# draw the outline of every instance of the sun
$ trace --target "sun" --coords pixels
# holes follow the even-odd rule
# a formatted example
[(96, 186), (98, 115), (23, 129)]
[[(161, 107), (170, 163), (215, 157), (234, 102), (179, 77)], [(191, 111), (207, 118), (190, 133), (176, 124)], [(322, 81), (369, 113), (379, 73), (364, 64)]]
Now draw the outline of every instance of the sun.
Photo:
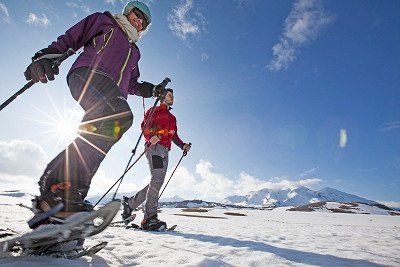
[[(64, 101), (64, 105), (56, 105), (51, 96), (47, 94), (50, 103), (53, 108), (36, 106), (26, 101), (24, 102), (39, 114), (35, 114), (35, 119), (21, 116), (21, 118), (27, 120), (44, 125), (46, 128), (36, 134), (31, 135), (31, 137), (39, 136), (43, 136), (42, 141), (39, 143), (42, 145), (51, 144), (52, 149), (57, 150), (66, 148), (70, 144), (78, 137), (79, 127), (85, 111), (77, 104), (73, 107), (68, 107)], [(37, 119), (38, 116), (41, 119)]]
[(79, 121), (77, 123), (75, 116), (66, 116), (68, 117), (64, 117), (58, 118), (58, 120), (54, 125), (55, 135), (56, 133), (58, 140), (64, 143), (64, 144), (69, 143), (76, 138), (78, 133)]

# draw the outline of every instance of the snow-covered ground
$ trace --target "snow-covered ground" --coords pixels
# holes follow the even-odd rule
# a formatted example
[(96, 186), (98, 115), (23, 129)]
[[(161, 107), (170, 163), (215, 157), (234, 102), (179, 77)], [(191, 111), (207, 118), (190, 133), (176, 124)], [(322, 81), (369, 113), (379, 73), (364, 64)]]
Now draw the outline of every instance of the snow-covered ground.
[[(400, 266), (400, 216), (395, 216), (314, 212), (288, 212), (283, 207), (271, 211), (242, 209), (238, 210), (216, 208), (203, 213), (184, 212), (175, 208), (163, 208), (160, 217), (171, 225), (178, 224), (176, 231), (159, 233), (111, 227), (100, 234), (86, 240), (87, 245), (108, 241), (108, 246), (92, 258), (87, 257), (75, 260), (56, 259), (47, 257), (0, 258), (0, 266), (129, 266), (133, 265), (150, 266), (291, 266), (377, 266), (385, 265)], [(29, 231), (25, 221), (30, 218), (31, 212), (16, 205), (18, 203), (30, 204), (29, 197), (14, 197), (0, 196), (0, 228), (21, 232)], [(174, 214), (192, 214), (200, 216), (210, 216), (225, 217), (225, 219), (203, 218), (178, 216)], [(238, 212), (248, 216), (235, 216), (223, 214), (227, 212)], [(139, 213), (136, 222), (140, 221), (142, 214)]]

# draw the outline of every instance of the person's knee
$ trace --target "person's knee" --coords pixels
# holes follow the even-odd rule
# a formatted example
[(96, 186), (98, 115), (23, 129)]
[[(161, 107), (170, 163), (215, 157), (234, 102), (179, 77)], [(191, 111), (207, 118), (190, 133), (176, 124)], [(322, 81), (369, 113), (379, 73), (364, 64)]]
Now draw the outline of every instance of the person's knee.
[(150, 183), (150, 190), (154, 190), (158, 192), (161, 188), (164, 182), (164, 177), (152, 177), (152, 179)]
[(133, 115), (131, 111), (129, 110), (130, 111), (126, 111), (124, 115), (114, 121), (114, 136), (117, 140), (118, 141), (127, 130), (132, 126), (133, 122)]

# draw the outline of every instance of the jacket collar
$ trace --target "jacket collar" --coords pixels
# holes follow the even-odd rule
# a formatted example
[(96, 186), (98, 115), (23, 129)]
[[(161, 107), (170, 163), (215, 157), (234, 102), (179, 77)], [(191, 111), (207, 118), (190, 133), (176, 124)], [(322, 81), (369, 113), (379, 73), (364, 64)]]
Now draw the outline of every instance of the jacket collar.
[[(115, 19), (113, 15), (108, 11), (106, 11), (102, 13), (107, 16), (113, 23), (114, 24), (122, 31), (122, 29), (120, 29), (120, 27), (118, 23)], [(134, 45), (139, 52), (139, 49), (137, 45), (135, 44), (137, 43), (132, 43), (132, 45)]]
[(168, 111), (174, 109), (172, 107), (168, 107), (166, 104), (162, 103), (159, 105), (159, 109), (167, 109)]

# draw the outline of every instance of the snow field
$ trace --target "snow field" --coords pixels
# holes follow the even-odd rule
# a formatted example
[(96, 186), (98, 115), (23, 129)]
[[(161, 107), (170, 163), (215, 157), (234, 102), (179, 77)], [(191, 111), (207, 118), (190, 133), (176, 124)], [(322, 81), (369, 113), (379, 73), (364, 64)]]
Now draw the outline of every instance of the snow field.
[[(400, 266), (400, 216), (326, 213), (322, 212), (289, 212), (283, 207), (271, 211), (242, 209), (239, 210), (216, 208), (203, 213), (183, 212), (176, 208), (163, 208), (159, 217), (170, 225), (178, 224), (176, 231), (156, 233), (118, 227), (110, 227), (98, 235), (87, 239), (86, 245), (94, 245), (103, 241), (108, 241), (109, 245), (92, 258), (86, 257), (75, 260), (67, 260), (44, 257), (25, 257), (0, 259), (0, 265), (9, 266), (53, 266), (57, 265), (70, 266), (248, 266)], [(0, 197), (1, 227), (24, 232), (29, 230), (25, 222), (32, 215), (29, 210), (13, 205), (22, 202), (28, 205), (30, 201), (22, 198)], [(192, 214), (196, 215), (226, 217), (227, 219), (200, 218), (177, 216), (173, 214)], [(225, 215), (227, 211), (247, 214), (243, 217)], [(139, 224), (143, 214), (139, 212), (135, 222)], [(121, 218), (117, 215), (116, 220)]]

